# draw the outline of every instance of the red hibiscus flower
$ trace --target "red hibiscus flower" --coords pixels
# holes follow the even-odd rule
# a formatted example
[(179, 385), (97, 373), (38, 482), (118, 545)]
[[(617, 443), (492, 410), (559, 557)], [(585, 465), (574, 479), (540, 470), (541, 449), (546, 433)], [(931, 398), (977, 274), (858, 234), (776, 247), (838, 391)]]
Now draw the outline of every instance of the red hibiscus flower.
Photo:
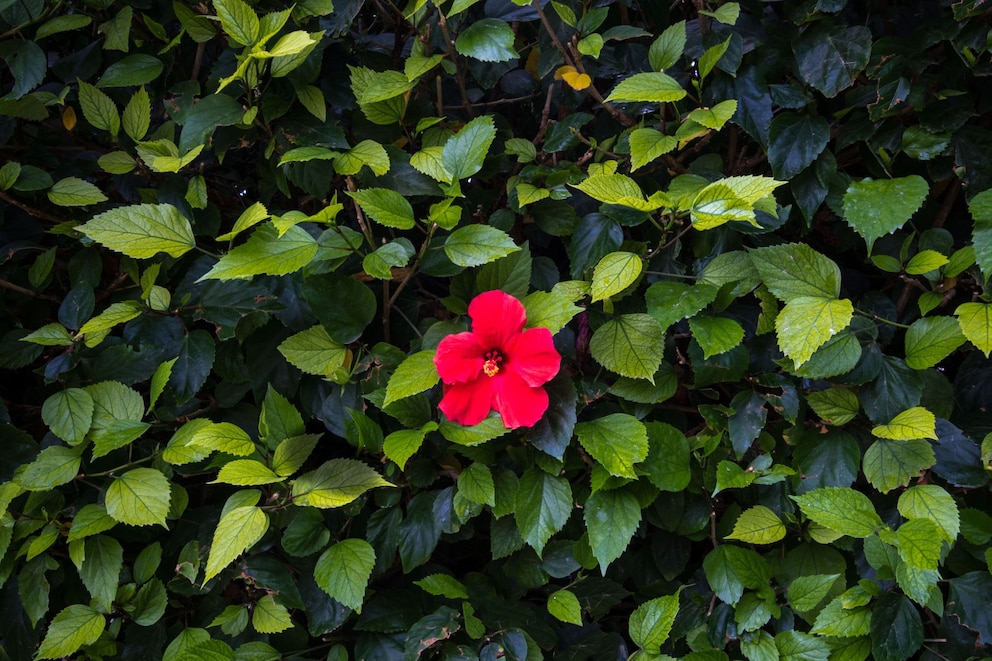
[(526, 320), (524, 306), (519, 300), (502, 291), (494, 290), (477, 295), (469, 304), (468, 314), (472, 321), (472, 331), (449, 335), (440, 342), (434, 360), (445, 389), (440, 408), (450, 421), (465, 425), (478, 425), (493, 409), (499, 412), (506, 428), (531, 427), (543, 416), (549, 405), (548, 395), (542, 386), (557, 374), (560, 364), (560, 356), (554, 347), (550, 330), (543, 328), (523, 329)]

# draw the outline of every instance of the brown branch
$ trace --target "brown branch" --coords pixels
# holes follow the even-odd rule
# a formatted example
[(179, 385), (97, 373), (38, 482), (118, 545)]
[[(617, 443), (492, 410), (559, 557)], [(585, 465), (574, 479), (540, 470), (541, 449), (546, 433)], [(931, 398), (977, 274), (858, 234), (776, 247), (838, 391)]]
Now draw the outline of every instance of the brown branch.
[(945, 223), (960, 192), (962, 185), (960, 179), (955, 178), (955, 180), (947, 194), (937, 215), (932, 226), (934, 228), (941, 228)]
[(36, 292), (21, 286), (17, 285), (6, 280), (0, 279), (0, 288), (7, 289), (13, 291), (32, 297), (56, 302), (60, 302), (60, 299), (52, 295)]
[(53, 223), (60, 224), (67, 221), (65, 218), (58, 217), (43, 210), (32, 207), (10, 196), (4, 191), (0, 191), (0, 199), (1, 199), (21, 209), (33, 217), (41, 220), (45, 220)]

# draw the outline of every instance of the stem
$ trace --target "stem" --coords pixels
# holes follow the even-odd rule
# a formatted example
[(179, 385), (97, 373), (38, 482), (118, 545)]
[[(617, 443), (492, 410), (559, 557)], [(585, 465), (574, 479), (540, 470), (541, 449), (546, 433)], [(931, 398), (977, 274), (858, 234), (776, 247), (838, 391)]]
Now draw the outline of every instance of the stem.
[(439, 26), (442, 32), (445, 42), (447, 52), (456, 68), (456, 77), (463, 105), (470, 119), (475, 118), (475, 112), (468, 97), (462, 65), (461, 59), (458, 55), (457, 51), (454, 47), (454, 42), (451, 38), (443, 12), (437, 7), (439, 19)]
[(149, 456), (144, 458), (135, 460), (108, 470), (103, 472), (95, 473), (81, 474), (76, 478), (78, 479), (109, 476), (120, 471), (131, 467), (137, 465), (151, 461), (156, 458), (153, 456)]
[[(368, 243), (370, 248), (374, 250), (376, 246), (373, 234), (366, 222), (364, 214), (357, 200), (353, 199), (356, 215), (360, 228)], [(350, 175), (346, 177), (346, 184), (349, 192), (353, 193), (357, 191), (357, 187), (353, 176)]]
[(6, 280), (0, 279), (0, 288), (7, 289), (13, 291), (35, 298), (47, 300), (55, 302), (61, 302), (61, 299), (54, 296), (33, 291), (24, 287), (17, 285)]
[(873, 313), (855, 308), (854, 312), (879, 322), (903, 329), (910, 329), (909, 325), (904, 324), (889, 320)]
[(66, 219), (51, 214), (43, 210), (32, 207), (19, 201), (3, 191), (0, 191), (0, 199), (1, 199), (21, 209), (37, 219), (44, 220), (58, 224), (65, 222)]

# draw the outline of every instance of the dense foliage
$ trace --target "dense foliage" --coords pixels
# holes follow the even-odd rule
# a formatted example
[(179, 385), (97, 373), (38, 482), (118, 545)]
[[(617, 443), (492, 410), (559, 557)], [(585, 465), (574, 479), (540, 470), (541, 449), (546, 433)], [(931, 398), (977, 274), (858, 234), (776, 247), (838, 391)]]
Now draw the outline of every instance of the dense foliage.
[[(992, 520), (988, 486), (992, 433), (992, 108), (990, 11), (982, 0), (665, 2), (650, 0), (305, 0), (298, 1), (0, 0), (0, 287), (0, 659), (369, 660), (687, 659), (709, 661), (964, 659), (992, 654)], [(496, 332), (498, 314), (470, 302), (497, 288), (523, 303), (526, 330), (505, 321), (512, 349), (467, 355), (463, 347)], [(472, 394), (498, 373), (499, 407), (480, 422)]]

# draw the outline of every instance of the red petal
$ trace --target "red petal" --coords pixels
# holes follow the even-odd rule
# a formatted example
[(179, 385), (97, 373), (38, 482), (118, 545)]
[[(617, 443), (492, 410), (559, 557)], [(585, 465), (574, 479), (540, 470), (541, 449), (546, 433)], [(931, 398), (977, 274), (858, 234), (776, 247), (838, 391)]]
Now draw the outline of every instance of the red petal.
[(472, 330), (485, 350), (496, 348), (503, 349), (510, 339), (521, 331), (526, 319), (524, 306), (519, 300), (500, 290), (492, 290), (480, 294), (473, 299), (468, 308), (468, 313), (472, 320)]
[(444, 394), (439, 405), (441, 410), (450, 421), (464, 425), (474, 425), (479, 423), (490, 413), (493, 396), (493, 379), (483, 376), (475, 381), (467, 383), (457, 383), (444, 386)]
[(439, 344), (434, 357), (434, 361), (441, 379), (446, 384), (467, 382), (479, 377), (482, 373), (484, 351), (475, 334), (468, 332), (447, 335)]
[(519, 375), (512, 371), (508, 371), (499, 378), (492, 379), (495, 383), (493, 406), (501, 415), (504, 425), (509, 428), (526, 427), (532, 426), (541, 419), (549, 405), (549, 398), (546, 391), (542, 388), (529, 386)]
[(530, 386), (539, 386), (548, 382), (558, 373), (561, 359), (559, 354), (554, 347), (552, 336), (549, 330), (545, 328), (535, 328), (526, 330), (512, 338), (505, 348), (507, 371), (512, 371), (517, 374)]

